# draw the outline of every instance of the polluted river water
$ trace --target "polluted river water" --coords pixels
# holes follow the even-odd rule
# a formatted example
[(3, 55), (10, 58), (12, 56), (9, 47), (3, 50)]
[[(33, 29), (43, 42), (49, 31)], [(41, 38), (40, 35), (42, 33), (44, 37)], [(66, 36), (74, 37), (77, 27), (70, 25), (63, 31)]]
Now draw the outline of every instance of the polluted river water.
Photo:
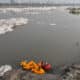
[[(5, 24), (7, 19), (8, 23), (10, 23), (13, 18), (14, 20), (15, 18), (14, 23), (17, 24), (16, 19), (19, 23), (19, 19), (22, 19), (23, 22), (20, 22), (23, 25), (16, 26), (13, 30), (11, 27), (12, 31), (10, 32), (7, 30), (7, 32), (5, 32), (4, 26), (0, 25), (0, 30), (1, 32), (1, 28), (5, 33), (6, 34), (0, 34), (0, 65), (5, 64), (9, 64), (14, 65), (14, 64), (19, 62), (22, 59), (28, 59), (28, 58), (36, 60), (42, 60), (47, 61), (52, 64), (54, 65), (63, 64), (79, 63), (80, 61), (80, 25), (80, 16), (70, 14), (64, 9), (66, 8), (60, 7), (62, 8), (57, 7), (51, 8), (35, 8), (29, 7), (31, 8), (23, 8), (25, 9), (19, 8), (1, 8), (0, 11), (0, 23), (1, 25), (1, 20), (5, 20), (4, 21)], [(26, 22), (26, 24), (23, 23), (25, 18)], [(14, 26), (14, 24), (12, 23), (10, 24)], [(7, 29), (8, 29), (9, 26), (7, 26)]]

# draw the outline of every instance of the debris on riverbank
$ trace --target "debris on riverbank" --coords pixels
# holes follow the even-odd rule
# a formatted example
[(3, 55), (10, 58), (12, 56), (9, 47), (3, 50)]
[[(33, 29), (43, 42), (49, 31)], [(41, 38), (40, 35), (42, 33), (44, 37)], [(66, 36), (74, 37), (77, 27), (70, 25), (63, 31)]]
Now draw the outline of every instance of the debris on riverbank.
[[(25, 70), (21, 68), (17, 69), (12, 68), (8, 66), (7, 68), (5, 64), (4, 66), (6, 71), (5, 72), (1, 77), (0, 75), (0, 80), (80, 80), (80, 65), (78, 64), (74, 64), (73, 66), (73, 64), (69, 66), (64, 65), (66, 66), (60, 66), (52, 69), (54, 70), (53, 73), (46, 73), (41, 75), (37, 74), (34, 73), (28, 70)], [(1, 67), (0, 69), (1, 71)]]
[(59, 78), (59, 76), (57, 75), (50, 74), (38, 75), (31, 72), (20, 69), (16, 70), (14, 68), (14, 70), (6, 72), (5, 75), (1, 78), (4, 80), (50, 80), (54, 79), (55, 80)]
[(12, 69), (13, 68), (9, 65), (4, 65), (0, 67), (0, 76), (4, 76), (4, 75), (7, 71), (11, 71)]
[(68, 66), (66, 67), (64, 72), (65, 72), (63, 76), (63, 80), (80, 80), (80, 64), (73, 64), (75, 65)]

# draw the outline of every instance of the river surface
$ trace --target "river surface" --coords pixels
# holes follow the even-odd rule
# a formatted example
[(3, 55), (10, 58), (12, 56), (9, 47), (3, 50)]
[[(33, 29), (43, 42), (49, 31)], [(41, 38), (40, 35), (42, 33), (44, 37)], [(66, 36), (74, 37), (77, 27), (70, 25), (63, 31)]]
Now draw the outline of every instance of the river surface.
[(57, 9), (47, 10), (29, 10), (25, 12), (27, 13), (22, 12), (20, 13), (16, 12), (16, 14), (14, 11), (10, 11), (6, 13), (1, 13), (0, 11), (0, 19), (5, 19), (17, 17), (23, 17), (28, 19), (28, 23), (25, 25), (17, 27), (12, 32), (8, 32), (5, 34), (1, 34), (0, 37), (0, 65), (5, 64), (12, 64), (12, 65), (19, 62), (22, 59), (29, 59), (40, 60), (42, 59), (49, 62), (49, 63), (56, 64), (62, 64), (75, 63), (79, 63), (80, 61), (80, 16), (76, 15), (69, 14), (69, 13), (64, 10), (62, 9), (64, 8), (58, 8), (57, 6)]

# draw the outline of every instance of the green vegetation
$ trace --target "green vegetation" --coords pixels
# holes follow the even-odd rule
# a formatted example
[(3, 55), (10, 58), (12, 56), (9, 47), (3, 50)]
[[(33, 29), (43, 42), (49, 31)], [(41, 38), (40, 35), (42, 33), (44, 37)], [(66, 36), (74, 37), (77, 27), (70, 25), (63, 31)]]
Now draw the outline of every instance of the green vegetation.
[(70, 13), (76, 15), (80, 15), (80, 8), (68, 8), (69, 12)]

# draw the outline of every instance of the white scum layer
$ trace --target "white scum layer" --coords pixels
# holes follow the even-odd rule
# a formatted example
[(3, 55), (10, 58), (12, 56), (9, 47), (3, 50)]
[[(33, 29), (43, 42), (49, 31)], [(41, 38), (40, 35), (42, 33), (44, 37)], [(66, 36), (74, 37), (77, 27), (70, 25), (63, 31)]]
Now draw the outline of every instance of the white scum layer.
[(0, 22), (0, 34), (6, 34), (4, 33), (8, 32), (15, 30), (13, 28), (17, 26), (23, 25), (28, 23), (28, 19), (22, 18), (13, 18), (9, 19), (1, 19)]

